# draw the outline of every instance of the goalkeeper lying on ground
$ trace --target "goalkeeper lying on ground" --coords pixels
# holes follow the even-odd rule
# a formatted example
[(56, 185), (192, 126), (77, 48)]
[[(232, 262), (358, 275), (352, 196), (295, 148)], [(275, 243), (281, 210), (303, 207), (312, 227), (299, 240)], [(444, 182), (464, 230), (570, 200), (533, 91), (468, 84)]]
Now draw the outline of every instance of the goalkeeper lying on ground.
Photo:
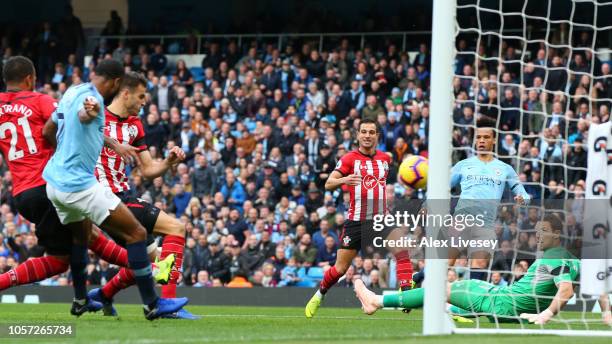
[[(488, 315), (500, 320), (517, 320), (522, 318), (536, 324), (544, 324), (557, 314), (574, 294), (573, 281), (577, 280), (580, 269), (580, 260), (559, 245), (562, 225), (558, 215), (548, 214), (537, 225), (537, 235), (540, 247), (544, 251), (543, 256), (532, 264), (523, 278), (508, 287), (501, 287), (479, 280), (464, 280), (447, 285), (447, 298), (451, 306), (451, 313)], [(362, 304), (363, 311), (367, 314), (373, 314), (379, 309), (385, 307), (418, 308), (423, 307), (424, 289), (420, 288), (383, 296), (375, 294), (366, 288), (362, 280), (356, 280), (355, 291)], [(604, 311), (609, 310), (608, 305)]]

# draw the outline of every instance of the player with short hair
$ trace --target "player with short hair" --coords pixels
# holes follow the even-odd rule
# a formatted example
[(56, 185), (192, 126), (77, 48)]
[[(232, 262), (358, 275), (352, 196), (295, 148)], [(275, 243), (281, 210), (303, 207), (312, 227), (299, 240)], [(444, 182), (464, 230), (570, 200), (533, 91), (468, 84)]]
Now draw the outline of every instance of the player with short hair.
[[(536, 226), (539, 243), (543, 253), (542, 258), (536, 260), (521, 279), (509, 286), (499, 287), (481, 280), (462, 280), (447, 285), (447, 301), (452, 305), (450, 311), (466, 312), (481, 314), (497, 319), (515, 321), (521, 318), (536, 324), (544, 324), (557, 314), (574, 294), (573, 282), (577, 280), (580, 272), (580, 261), (560, 245), (563, 226), (557, 214), (548, 214)], [(377, 295), (367, 289), (360, 279), (355, 282), (356, 293), (366, 314), (374, 314), (379, 308), (388, 307), (419, 308), (423, 306), (424, 294), (423, 288), (385, 295)]]
[[(122, 200), (147, 231), (149, 252), (157, 253), (157, 246), (153, 235), (164, 235), (161, 254), (161, 260), (174, 254), (176, 262), (168, 284), (162, 287), (162, 297), (171, 298), (176, 297), (176, 286), (180, 273), (185, 242), (185, 225), (153, 205), (139, 198), (129, 196), (130, 187), (126, 167), (132, 159), (138, 162), (138, 167), (145, 178), (152, 179), (163, 175), (172, 167), (184, 160), (185, 154), (180, 147), (173, 147), (164, 161), (153, 161), (144, 139), (145, 135), (143, 126), (138, 114), (145, 103), (147, 80), (142, 74), (135, 72), (127, 72), (124, 77), (119, 92), (110, 105), (106, 107), (105, 145), (97, 162), (95, 173), (99, 182)], [(96, 301), (103, 302), (105, 315), (118, 315), (112, 304), (113, 296), (122, 289), (126, 288), (135, 282), (134, 276), (129, 269), (124, 268), (103, 287), (90, 291), (89, 295)], [(195, 319), (188, 311), (182, 309), (178, 312), (164, 317)]]
[[(386, 181), (388, 176), (391, 161), (390, 156), (376, 149), (380, 136), (380, 130), (375, 120), (365, 119), (359, 123), (357, 138), (359, 143), (359, 148), (348, 153), (339, 160), (334, 171), (330, 175), (325, 185), (326, 190), (332, 191), (340, 187), (348, 188), (350, 199), (347, 217), (340, 236), (340, 247), (337, 252), (337, 259), (335, 265), (326, 271), (317, 291), (307, 304), (305, 310), (306, 317), (310, 318), (315, 315), (326, 293), (347, 271), (358, 252), (362, 247), (362, 241), (369, 241), (374, 238), (373, 221), (374, 215), (387, 213)], [(411, 288), (412, 283), (412, 265), (407, 250), (396, 249), (392, 251), (397, 261), (397, 279), (402, 290)], [(380, 234), (383, 238), (398, 239), (404, 234), (386, 228)]]
[[(54, 207), (46, 196), (46, 183), (42, 176), (44, 168), (53, 153), (53, 148), (42, 135), (43, 127), (57, 107), (56, 100), (48, 96), (34, 91), (36, 71), (33, 64), (27, 57), (15, 56), (6, 61), (3, 71), (3, 77), (7, 85), (7, 92), (0, 95), (0, 148), (8, 164), (9, 169), (14, 177), (12, 190), (17, 209), (22, 216), (36, 225), (35, 233), (41, 246), (45, 248), (47, 256), (31, 258), (0, 276), (0, 291), (14, 286), (33, 283), (66, 271), (69, 266), (69, 256), (71, 252), (72, 239), (70, 230), (61, 224)], [(104, 246), (91, 244), (89, 248), (108, 262), (122, 266), (127, 266), (127, 252), (101, 234), (97, 236), (107, 241)], [(156, 282), (167, 283), (171, 266), (162, 262), (155, 268), (159, 271), (156, 275)], [(101, 305), (92, 302), (89, 310), (97, 310)]]
[(126, 243), (129, 265), (134, 272), (143, 303), (145, 317), (150, 320), (157, 318), (164, 314), (176, 312), (188, 302), (187, 298), (171, 299), (159, 298), (154, 289), (151, 267), (149, 263), (146, 246), (146, 231), (120, 199), (111, 192), (107, 192), (97, 181), (94, 174), (94, 169), (101, 152), (104, 141), (103, 131), (105, 122), (104, 103), (111, 101), (118, 92), (124, 73), (122, 63), (112, 60), (103, 60), (97, 65), (91, 82), (70, 87), (66, 92), (44, 129), (45, 137), (51, 136), (57, 127), (57, 149), (42, 173), (47, 183), (47, 195), (55, 207), (61, 222), (72, 228), (74, 241), (70, 258), (75, 291), (72, 313), (77, 314), (85, 308), (89, 300), (85, 286), (85, 268), (87, 261), (87, 245), (92, 222), (103, 227), (107, 232), (121, 239)]
[[(523, 205), (529, 203), (530, 197), (522, 185), (514, 168), (494, 157), (493, 153), (496, 140), (496, 134), (494, 129), (490, 127), (476, 128), (475, 136), (477, 152), (476, 156), (460, 161), (451, 170), (451, 187), (461, 186), (461, 194), (455, 209), (455, 215), (461, 214), (484, 215), (484, 226), (469, 229), (467, 234), (476, 239), (494, 239), (496, 235), (494, 229), (494, 225), (497, 215), (497, 209), (507, 184), (513, 195), (517, 204)], [(474, 250), (470, 257), (470, 278), (474, 279), (487, 280), (487, 274), (484, 270), (488, 268), (491, 255), (489, 251)], [(449, 265), (453, 265), (460, 253), (458, 249), (451, 247)]]
[[(455, 216), (460, 215), (482, 216), (482, 225), (476, 226), (460, 231), (450, 228), (448, 234), (451, 236), (466, 237), (470, 239), (484, 240), (497, 238), (494, 229), (498, 206), (507, 185), (514, 195), (514, 199), (518, 204), (523, 205), (529, 203), (530, 197), (520, 182), (516, 171), (509, 165), (494, 157), (494, 147), (496, 140), (495, 130), (490, 127), (478, 127), (475, 134), (477, 155), (459, 162), (453, 166), (451, 173), (451, 187), (461, 186), (461, 194), (454, 212)], [(492, 251), (485, 248), (469, 248), (468, 252), (470, 260), (470, 279), (487, 280), (487, 270)], [(449, 248), (449, 265), (453, 266), (461, 251), (456, 248)], [(424, 279), (424, 271), (415, 274), (415, 282)]]

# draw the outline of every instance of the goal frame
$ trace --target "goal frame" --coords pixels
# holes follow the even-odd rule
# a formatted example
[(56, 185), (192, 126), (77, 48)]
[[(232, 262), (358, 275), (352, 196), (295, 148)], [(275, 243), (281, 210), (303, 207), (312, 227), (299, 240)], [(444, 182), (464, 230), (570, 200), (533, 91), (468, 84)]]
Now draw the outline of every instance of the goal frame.
[[(453, 71), (455, 52), (457, 0), (433, 0), (432, 33), (431, 94), (429, 137), (429, 142), (434, 144), (429, 144), (429, 154), (428, 199), (446, 200), (450, 199), (450, 171), (452, 167), (452, 119), (454, 96), (452, 90)], [(595, 330), (547, 329), (543, 326), (531, 329), (521, 328), (516, 329), (490, 328), (460, 328), (456, 327), (446, 309), (447, 260), (437, 257), (434, 250), (426, 250), (425, 255), (427, 263), (427, 277), (424, 283), (423, 335), (476, 334), (549, 335), (603, 337), (612, 337), (612, 331)], [(435, 237), (440, 229), (428, 227), (428, 232)]]

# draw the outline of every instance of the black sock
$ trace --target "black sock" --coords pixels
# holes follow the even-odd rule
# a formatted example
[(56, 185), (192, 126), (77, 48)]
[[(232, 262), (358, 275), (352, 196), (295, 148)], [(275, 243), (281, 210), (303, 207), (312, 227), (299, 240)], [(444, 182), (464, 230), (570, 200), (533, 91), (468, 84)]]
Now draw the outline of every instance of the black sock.
[(425, 276), (425, 271), (423, 270), (420, 271), (413, 274), (412, 278), (415, 284), (419, 284), (420, 283), (424, 280)]
[(133, 270), (136, 282), (141, 296), (142, 302), (145, 305), (150, 305), (155, 304), (158, 298), (154, 288), (154, 284), (152, 276), (151, 268), (146, 249), (146, 241), (141, 241), (135, 243), (126, 245), (128, 256), (129, 267)]
[(73, 282), (73, 286), (75, 295), (75, 299), (80, 300), (85, 300), (87, 296), (86, 281), (86, 268), (88, 260), (87, 247), (82, 245), (73, 245), (71, 251), (70, 261), (70, 265)]

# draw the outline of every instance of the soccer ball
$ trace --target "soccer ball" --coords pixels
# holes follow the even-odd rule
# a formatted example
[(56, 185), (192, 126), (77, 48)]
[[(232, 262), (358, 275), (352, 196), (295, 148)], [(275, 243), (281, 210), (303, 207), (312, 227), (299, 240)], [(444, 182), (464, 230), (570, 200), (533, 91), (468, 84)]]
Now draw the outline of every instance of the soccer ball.
[(406, 158), (401, 164), (399, 168), (398, 174), (398, 178), (406, 185), (411, 187), (415, 189), (426, 189), (427, 185), (428, 164), (428, 160), (421, 156), (413, 155)]

